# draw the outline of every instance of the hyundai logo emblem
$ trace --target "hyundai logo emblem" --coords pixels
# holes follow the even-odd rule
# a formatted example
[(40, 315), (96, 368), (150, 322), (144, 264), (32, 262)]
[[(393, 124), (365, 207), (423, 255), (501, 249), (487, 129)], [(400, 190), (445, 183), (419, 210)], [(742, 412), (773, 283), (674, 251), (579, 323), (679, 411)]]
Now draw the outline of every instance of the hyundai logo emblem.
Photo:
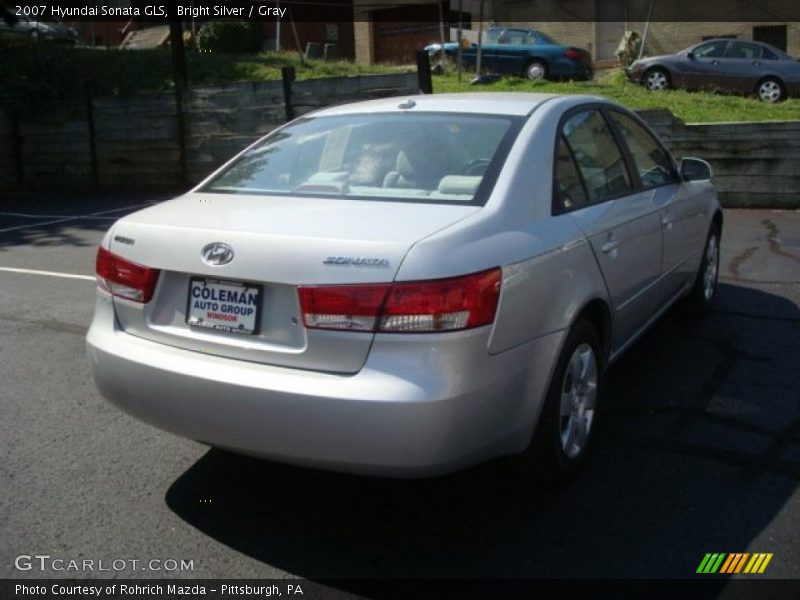
[(207, 245), (202, 249), (201, 254), (203, 261), (210, 266), (221, 266), (230, 263), (234, 257), (234, 252), (232, 247), (227, 244), (219, 242), (215, 242)]

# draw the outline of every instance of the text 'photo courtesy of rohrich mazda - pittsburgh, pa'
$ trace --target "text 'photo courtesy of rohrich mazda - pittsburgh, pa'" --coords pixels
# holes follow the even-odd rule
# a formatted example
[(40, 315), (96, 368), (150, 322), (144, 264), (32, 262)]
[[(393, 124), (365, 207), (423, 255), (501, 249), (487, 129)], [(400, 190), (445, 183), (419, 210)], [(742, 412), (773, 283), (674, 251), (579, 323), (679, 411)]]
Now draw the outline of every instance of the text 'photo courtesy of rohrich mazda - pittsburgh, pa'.
[(282, 463), (355, 474), (408, 478), (436, 476), (497, 458), (525, 480), (558, 482), (570, 481), (586, 461), (604, 402), (604, 371), (674, 303), (700, 314), (715, 300), (723, 219), (709, 164), (695, 158), (674, 158), (640, 117), (602, 97), (527, 93), (476, 93), (388, 98), (325, 108), (296, 119), (248, 147), (186, 194), (120, 218), (105, 235), (95, 260), (98, 286), (94, 318), (87, 336), (88, 356), (98, 388), (114, 405), (149, 424), (205, 444)]

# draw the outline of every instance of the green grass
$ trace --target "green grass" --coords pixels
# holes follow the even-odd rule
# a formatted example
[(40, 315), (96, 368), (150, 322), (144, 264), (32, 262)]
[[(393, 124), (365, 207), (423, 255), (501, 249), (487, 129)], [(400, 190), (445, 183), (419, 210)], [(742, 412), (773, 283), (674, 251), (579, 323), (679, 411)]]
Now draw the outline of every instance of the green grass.
[[(86, 82), (93, 81), (97, 97), (122, 97), (145, 91), (165, 91), (173, 88), (171, 52), (165, 49), (143, 50), (98, 50), (87, 48), (65, 48), (52, 45), (41, 44), (33, 47), (0, 48), (0, 102), (10, 103), (31, 113), (58, 106), (82, 106)], [(358, 65), (345, 61), (324, 62), (320, 60), (302, 61), (297, 53), (223, 54), (186, 51), (189, 86), (219, 84), (248, 80), (280, 80), (282, 66), (295, 66), (297, 79), (396, 72), (399, 68), (382, 65)]]
[(593, 82), (533, 82), (517, 77), (508, 77), (488, 85), (469, 85), (475, 73), (464, 73), (460, 83), (454, 71), (446, 74), (433, 76), (434, 93), (488, 91), (570, 93), (605, 96), (633, 109), (656, 108), (668, 108), (679, 118), (688, 123), (728, 122), (737, 121), (769, 121), (800, 120), (800, 99), (795, 98), (775, 105), (766, 104), (754, 98), (705, 92), (692, 92), (673, 90), (661, 92), (649, 92), (641, 86), (628, 83), (621, 68), (606, 72)]

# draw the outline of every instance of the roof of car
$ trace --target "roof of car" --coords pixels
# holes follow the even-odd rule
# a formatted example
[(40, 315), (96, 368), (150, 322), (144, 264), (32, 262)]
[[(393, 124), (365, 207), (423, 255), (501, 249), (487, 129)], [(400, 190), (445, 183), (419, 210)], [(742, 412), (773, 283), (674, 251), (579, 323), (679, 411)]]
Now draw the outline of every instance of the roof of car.
[[(462, 93), (400, 96), (347, 104), (326, 108), (316, 112), (314, 116), (326, 116), (372, 112), (396, 112), (400, 110), (436, 112), (468, 113), (525, 116), (529, 114), (538, 106), (546, 101), (558, 98), (581, 98), (588, 101), (603, 100), (597, 97), (557, 94), (500, 92), (485, 92), (481, 93)], [(413, 106), (401, 106), (410, 100), (414, 102)]]

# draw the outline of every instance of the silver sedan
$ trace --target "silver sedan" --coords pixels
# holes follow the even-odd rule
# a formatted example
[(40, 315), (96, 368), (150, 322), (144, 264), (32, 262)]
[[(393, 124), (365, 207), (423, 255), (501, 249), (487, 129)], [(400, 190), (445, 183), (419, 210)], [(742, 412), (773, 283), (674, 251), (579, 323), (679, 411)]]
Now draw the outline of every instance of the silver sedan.
[(155, 426), (204, 443), (281, 462), (363, 474), (416, 477), (439, 474), (501, 456), (544, 478), (566, 480), (585, 462), (591, 444), (606, 368), (676, 301), (701, 312), (715, 299), (722, 215), (707, 163), (688, 157), (677, 163), (644, 122), (622, 107), (599, 97), (492, 93), (385, 99), (328, 108), (295, 120), (247, 148), (187, 194), (122, 218), (108, 231), (97, 254), (97, 306), (87, 340), (90, 361), (99, 390), (121, 409)]

